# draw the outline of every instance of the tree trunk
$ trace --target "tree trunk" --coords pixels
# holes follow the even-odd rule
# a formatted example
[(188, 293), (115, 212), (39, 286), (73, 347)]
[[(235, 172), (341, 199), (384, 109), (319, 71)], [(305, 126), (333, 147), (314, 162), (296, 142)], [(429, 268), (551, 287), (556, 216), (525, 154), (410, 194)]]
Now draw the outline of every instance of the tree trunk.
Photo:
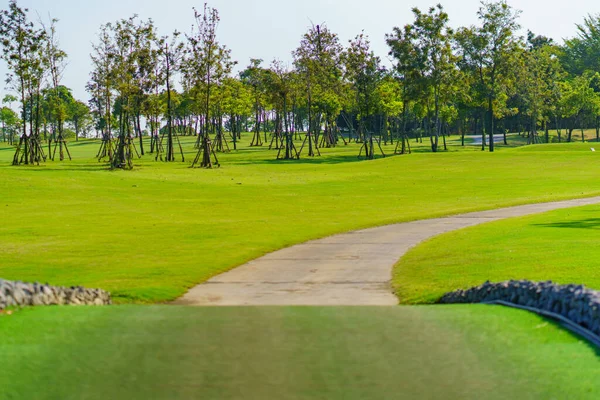
[(141, 156), (145, 155), (143, 141), (143, 137), (141, 127), (141, 118), (139, 110), (136, 114), (136, 118), (135, 121), (137, 134), (139, 135), (140, 150)]
[(489, 123), (488, 121), (489, 127), (489, 150), (490, 152), (494, 152), (494, 148), (495, 144), (494, 139), (494, 125), (493, 104), (493, 96), (488, 97), (488, 105)]

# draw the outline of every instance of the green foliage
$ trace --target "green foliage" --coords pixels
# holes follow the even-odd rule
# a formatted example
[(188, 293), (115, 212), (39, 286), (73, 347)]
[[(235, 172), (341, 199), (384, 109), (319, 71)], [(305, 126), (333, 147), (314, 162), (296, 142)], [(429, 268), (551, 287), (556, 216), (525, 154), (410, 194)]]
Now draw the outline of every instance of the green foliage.
[(316, 133), (320, 129), (322, 116), (327, 120), (335, 119), (342, 110), (342, 100), (341, 95), (343, 87), (341, 63), (342, 49), (337, 34), (333, 33), (324, 25), (317, 25), (311, 27), (303, 37), (298, 48), (293, 53), (295, 66), (304, 89), (308, 107), (311, 114), (309, 124), (310, 130)]
[(556, 46), (546, 45), (539, 45), (523, 51), (518, 58), (515, 58), (515, 63), (520, 63), (516, 73), (516, 78), (518, 82), (518, 94), (522, 100), (523, 107), (520, 111), (531, 118), (534, 132), (536, 130), (539, 123), (545, 120), (549, 120), (552, 115), (556, 114), (557, 110), (557, 105), (561, 98), (560, 84), (566, 76), (557, 56), (558, 50)]
[[(203, 11), (194, 10), (196, 23), (193, 27), (192, 33), (186, 36), (188, 45), (185, 49), (185, 57), (182, 64), (182, 68), (184, 80), (188, 82), (192, 91), (192, 95), (199, 104), (207, 122), (210, 121), (211, 111), (218, 99), (211, 99), (211, 92), (227, 78), (235, 64), (230, 58), (231, 51), (218, 42), (216, 34), (220, 18), (217, 10), (209, 7), (205, 4)], [(208, 131), (203, 133), (207, 135)]]
[(398, 117), (402, 114), (404, 105), (402, 98), (402, 85), (399, 80), (390, 75), (388, 75), (381, 80), (377, 86), (377, 96), (379, 99), (379, 104), (383, 113), (392, 117)]
[(345, 67), (345, 77), (349, 82), (356, 98), (357, 112), (360, 118), (367, 118), (373, 114), (378, 108), (380, 101), (377, 89), (381, 81), (384, 72), (379, 57), (376, 57), (370, 47), (370, 42), (367, 36), (362, 33), (353, 40), (351, 40), (349, 46), (341, 57)]
[[(499, 97), (504, 93), (509, 85), (513, 66), (512, 60), (520, 45), (516, 32), (520, 27), (517, 21), (521, 11), (515, 10), (503, 0), (495, 2), (489, 2), (483, 1), (478, 13), (480, 27), (460, 28), (456, 35), (462, 66), (473, 75), (478, 83), (475, 87), (479, 92), (478, 96), (487, 109), (487, 132), (491, 137), (494, 133), (495, 106)], [(494, 151), (494, 141), (490, 139), (490, 151)]]
[(223, 93), (222, 96), (221, 106), (224, 113), (228, 115), (249, 115), (252, 111), (252, 97), (249, 88), (246, 86), (239, 80), (231, 78), (225, 78), (221, 89)]
[(16, 0), (10, 0), (8, 10), (3, 10), (0, 14), (0, 38), (3, 49), (2, 57), (8, 65), (9, 71), (7, 78), (8, 83), (13, 84), (15, 89), (22, 95), (21, 102), (25, 103), (24, 93), (36, 85), (39, 80), (42, 67), (42, 60), (36, 56), (38, 55), (44, 38), (44, 33), (36, 29), (33, 23), (29, 21), (27, 17), (28, 9), (24, 9), (19, 7)]
[(21, 122), (16, 112), (15, 112), (10, 108), (5, 106), (0, 109), (0, 123), (2, 126), (2, 133), (3, 141), (6, 141), (8, 137), (11, 141), (18, 132)]
[(574, 117), (581, 118), (585, 112), (595, 115), (600, 114), (600, 94), (594, 91), (594, 88), (590, 87), (591, 79), (589, 76), (578, 76), (570, 80), (564, 81), (560, 83), (561, 97), (559, 102), (560, 108), (562, 112), (562, 116), (567, 118)]
[(580, 75), (587, 71), (596, 72), (600, 72), (600, 15), (588, 15), (584, 20), (583, 24), (577, 24), (578, 35), (565, 41), (565, 51), (563, 57), (563, 63), (569, 72), (573, 75)]

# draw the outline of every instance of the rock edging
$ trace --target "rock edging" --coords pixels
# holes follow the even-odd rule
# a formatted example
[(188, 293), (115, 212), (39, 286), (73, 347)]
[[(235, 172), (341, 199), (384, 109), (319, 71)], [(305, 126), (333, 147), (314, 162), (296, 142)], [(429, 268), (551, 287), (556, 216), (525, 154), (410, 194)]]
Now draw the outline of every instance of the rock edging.
[(67, 288), (36, 283), (26, 283), (18, 281), (9, 281), (0, 279), (0, 310), (10, 307), (56, 305), (111, 305), (111, 294), (101, 289), (88, 289), (79, 286)]
[(438, 301), (441, 304), (489, 303), (499, 301), (536, 309), (559, 315), (596, 335), (600, 335), (600, 292), (589, 289), (582, 285), (562, 285), (556, 284), (551, 281), (542, 282), (520, 281), (510, 281), (495, 283), (487, 282), (482, 285), (466, 290), (459, 290), (446, 294)]

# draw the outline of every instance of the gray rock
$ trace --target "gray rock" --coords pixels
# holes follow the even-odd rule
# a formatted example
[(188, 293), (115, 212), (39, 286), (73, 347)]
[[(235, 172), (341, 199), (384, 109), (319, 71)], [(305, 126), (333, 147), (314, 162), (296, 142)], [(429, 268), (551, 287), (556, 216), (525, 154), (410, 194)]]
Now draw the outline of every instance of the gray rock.
[(496, 283), (486, 282), (480, 286), (465, 290), (459, 290), (444, 295), (439, 302), (444, 304), (459, 303), (476, 303), (500, 300), (518, 305), (522, 305), (562, 315), (577, 324), (590, 330), (596, 334), (600, 334), (600, 292), (588, 289), (581, 285), (559, 285), (549, 281), (542, 282), (516, 281), (511, 281)]
[(47, 284), (31, 283), (26, 283), (15, 281), (8, 281), (0, 279), (0, 310), (13, 306), (18, 306), (65, 305), (69, 304), (86, 305), (107, 305), (111, 304), (111, 297), (109, 293), (100, 289), (88, 289), (81, 287), (74, 287), (68, 288), (51, 286)]

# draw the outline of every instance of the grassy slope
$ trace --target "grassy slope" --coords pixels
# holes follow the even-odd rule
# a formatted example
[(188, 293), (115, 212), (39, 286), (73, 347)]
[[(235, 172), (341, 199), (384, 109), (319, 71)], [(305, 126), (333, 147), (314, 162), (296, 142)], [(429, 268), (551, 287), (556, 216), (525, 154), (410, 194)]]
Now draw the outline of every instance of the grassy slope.
[(351, 308), (199, 308), (123, 306), (103, 309), (55, 308), (23, 310), (16, 315), (0, 317), (2, 372), (0, 376), (0, 399), (191, 399), (343, 399), (428, 398), (460, 399), (599, 398), (600, 388), (597, 377), (600, 371), (596, 350), (535, 315), (515, 310), (485, 306)]
[(480, 284), (486, 280), (501, 281), (510, 279), (553, 280), (562, 283), (579, 283), (600, 290), (600, 249), (598, 245), (600, 238), (600, 205), (554, 211), (537, 215), (494, 222), (438, 236), (410, 251), (397, 265), (394, 272), (394, 283), (400, 298), (406, 303), (432, 302), (448, 291)]
[(7, 164), (14, 150), (7, 148), (0, 149), (0, 242), (3, 248), (0, 275), (6, 279), (38, 280), (63, 285), (81, 284), (111, 290), (118, 301), (154, 302), (174, 299), (190, 287), (218, 273), (273, 250), (313, 238), (369, 226), (518, 204), (600, 194), (600, 186), (596, 178), (600, 173), (600, 164), (587, 145), (554, 145), (550, 151), (505, 150), (492, 155), (474, 150), (436, 154), (422, 153), (367, 162), (356, 162), (357, 145), (325, 150), (323, 158), (298, 162), (275, 162), (275, 152), (244, 148), (239, 153), (222, 156), (222, 169), (209, 171), (188, 169), (188, 164), (157, 164), (148, 156), (132, 171), (109, 171), (93, 159), (98, 143), (84, 142), (70, 146), (76, 160), (62, 164), (49, 162), (39, 167), (12, 167)]

